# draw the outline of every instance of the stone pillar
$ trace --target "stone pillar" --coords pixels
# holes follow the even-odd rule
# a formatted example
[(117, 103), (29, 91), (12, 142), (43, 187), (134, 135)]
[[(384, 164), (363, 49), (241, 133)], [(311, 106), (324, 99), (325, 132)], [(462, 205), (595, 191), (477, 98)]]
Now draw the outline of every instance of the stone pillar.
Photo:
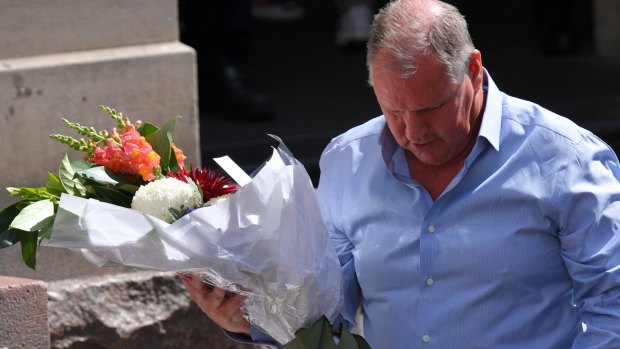
[[(200, 164), (199, 129), (197, 110), (197, 82), (194, 50), (178, 41), (179, 34), (176, 1), (166, 0), (59, 0), (51, 2), (46, 0), (1, 0), (0, 23), (0, 135), (0, 208), (15, 202), (4, 188), (26, 186), (39, 187), (44, 185), (48, 171), (56, 173), (65, 153), (73, 160), (84, 156), (49, 138), (50, 134), (58, 133), (81, 137), (62, 123), (62, 117), (99, 129), (110, 129), (115, 124), (97, 105), (102, 104), (116, 109), (134, 120), (138, 119), (160, 125), (175, 115), (183, 116), (176, 128), (175, 140), (188, 156), (187, 163)], [(39, 251), (37, 271), (33, 272), (19, 262), (20, 247), (14, 246), (0, 251), (0, 274), (39, 279), (47, 281), (120, 272), (126, 269), (99, 269), (69, 251), (43, 248)]]
[(0, 135), (0, 207), (14, 201), (3, 188), (10, 186), (43, 186), (49, 170), (56, 174), (61, 158), (66, 152), (72, 160), (84, 156), (47, 137), (51, 134), (59, 133), (80, 137), (61, 123), (62, 117), (99, 129), (108, 129), (114, 126), (112, 120), (97, 107), (100, 103), (118, 110), (134, 120), (138, 119), (160, 125), (170, 118), (179, 115), (183, 117), (176, 130), (176, 142), (186, 153), (189, 162), (199, 164), (199, 127), (197, 113), (197, 89), (195, 52), (178, 41), (177, 3), (170, 0), (59, 0), (51, 2), (44, 0), (2, 0), (0, 17)]
[(41, 281), (0, 276), (0, 348), (8, 348), (15, 349), (22, 348), (26, 349), (35, 348), (50, 348), (50, 338), (48, 328), (48, 321), (46, 284)]
[(616, 57), (620, 57), (620, 1), (616, 0), (594, 0), (594, 29), (595, 41), (597, 53), (603, 56)]
[[(79, 154), (48, 138), (48, 134), (59, 133), (80, 137), (62, 124), (61, 117), (100, 129), (108, 129), (114, 126), (112, 120), (98, 108), (99, 103), (114, 108), (131, 118), (161, 125), (171, 117), (183, 116), (177, 124), (175, 142), (188, 156), (187, 162), (200, 165), (199, 128), (197, 110), (197, 86), (195, 52), (178, 41), (177, 3), (170, 0), (0, 0), (0, 197), (0, 208), (16, 201), (3, 188), (10, 186), (43, 186), (49, 171), (56, 173), (65, 152), (72, 159), (81, 158)], [(131, 348), (155, 347), (162, 348), (196, 347), (207, 348), (231, 348), (239, 346), (224, 338), (220, 329), (208, 321), (192, 302), (174, 275), (131, 271), (125, 268), (98, 268), (68, 250), (39, 248), (36, 271), (28, 270), (20, 260), (20, 246), (0, 250), (0, 274), (13, 277), (0, 276), (0, 348), (82, 348), (86, 347)], [(24, 280), (24, 276), (44, 281)]]

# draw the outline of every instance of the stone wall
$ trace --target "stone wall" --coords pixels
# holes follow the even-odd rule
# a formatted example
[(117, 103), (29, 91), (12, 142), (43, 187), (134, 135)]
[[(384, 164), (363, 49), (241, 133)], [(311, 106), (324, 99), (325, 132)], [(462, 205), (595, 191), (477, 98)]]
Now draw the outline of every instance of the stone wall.
[(160, 125), (170, 118), (180, 114), (183, 118), (177, 126), (176, 141), (193, 163), (199, 163), (199, 146), (195, 52), (178, 41), (178, 31), (176, 2), (167, 0), (59, 0), (52, 3), (44, 0), (1, 0), (0, 5), (0, 141), (0, 163), (0, 206), (12, 202), (4, 188), (10, 186), (41, 186), (47, 177), (47, 170), (56, 173), (63, 155), (68, 152), (71, 159), (83, 156), (48, 138), (53, 133), (76, 135), (61, 122), (61, 116), (100, 129), (108, 129), (114, 125), (106, 114), (98, 109), (99, 104), (110, 106), (130, 117)]
[[(67, 153), (72, 160), (84, 156), (49, 138), (49, 134), (60, 133), (77, 136), (61, 122), (61, 116), (100, 129), (108, 129), (115, 124), (97, 105), (102, 104), (115, 108), (131, 118), (160, 124), (177, 115), (184, 116), (177, 126), (175, 138), (188, 157), (188, 162), (199, 163), (199, 128), (197, 112), (197, 88), (195, 52), (178, 41), (177, 1), (163, 0), (60, 0), (52, 2), (44, 0), (0, 0), (0, 122), (0, 208), (16, 201), (3, 189), (10, 186), (43, 186), (49, 172), (57, 173), (61, 158)], [(18, 246), (0, 250), (0, 274), (38, 279), (46, 281), (127, 271), (121, 268), (101, 269), (90, 265), (68, 251), (40, 249), (37, 272), (33, 272), (18, 262), (20, 252)]]
[(78, 283), (72, 280), (52, 282), (48, 284), (49, 321), (51, 336), (51, 347), (59, 349), (95, 348), (126, 349), (156, 348), (171, 349), (197, 347), (207, 349), (239, 349), (252, 347), (233, 342), (198, 309), (187, 296), (186, 290), (174, 273), (135, 273), (85, 279)]
[(0, 348), (22, 349), (41, 348), (47, 348), (51, 345), (48, 327), (46, 284), (40, 281), (5, 277), (0, 277)]
[[(0, 176), (0, 208), (16, 201), (3, 188), (10, 186), (43, 186), (48, 171), (56, 172), (64, 153), (73, 159), (83, 156), (48, 138), (53, 133), (74, 134), (60, 122), (61, 117), (100, 129), (108, 129), (115, 124), (98, 108), (99, 104), (110, 106), (130, 117), (160, 125), (173, 116), (183, 116), (177, 124), (175, 142), (184, 150), (189, 162), (200, 165), (195, 52), (178, 41), (177, 4), (170, 0), (0, 0)], [(191, 301), (179, 280), (171, 273), (136, 272), (125, 268), (98, 268), (68, 250), (39, 248), (37, 271), (30, 270), (21, 262), (19, 245), (0, 250), (0, 348), (180, 348), (191, 347), (227, 349), (246, 347), (228, 340)]]

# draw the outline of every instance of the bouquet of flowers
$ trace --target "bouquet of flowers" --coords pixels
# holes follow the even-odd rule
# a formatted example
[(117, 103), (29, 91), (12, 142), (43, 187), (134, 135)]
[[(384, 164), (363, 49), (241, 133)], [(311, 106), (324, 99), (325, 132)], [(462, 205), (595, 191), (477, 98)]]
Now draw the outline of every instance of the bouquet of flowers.
[[(139, 269), (198, 273), (206, 283), (247, 296), (242, 307), (249, 321), (289, 348), (336, 348), (331, 334), (340, 332), (325, 320), (336, 315), (342, 301), (340, 266), (323, 223), (311, 182), (304, 168), (277, 137), (280, 144), (269, 159), (250, 178), (231, 161), (222, 160), (217, 162), (236, 182), (209, 168), (185, 167), (183, 151), (173, 144), (176, 117), (160, 128), (151, 124), (131, 121), (111, 108), (101, 107), (118, 125), (110, 131), (101, 131), (62, 119), (68, 126), (87, 138), (77, 139), (63, 135), (51, 135), (52, 138), (86, 154), (84, 159), (72, 161), (65, 155), (57, 175), (49, 173), (44, 188), (7, 188), (10, 193), (23, 199), (0, 211), (0, 249), (20, 242), (24, 262), (34, 269), (38, 245), (71, 249), (97, 265), (122, 265)], [(344, 329), (340, 348), (350, 348), (347, 338), (354, 338)]]

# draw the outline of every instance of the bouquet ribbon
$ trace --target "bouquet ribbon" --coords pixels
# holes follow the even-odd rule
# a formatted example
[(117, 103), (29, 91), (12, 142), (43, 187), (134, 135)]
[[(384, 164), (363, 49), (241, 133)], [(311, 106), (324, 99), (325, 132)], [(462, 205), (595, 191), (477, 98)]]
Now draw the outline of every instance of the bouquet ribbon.
[[(347, 327), (342, 325), (334, 326), (330, 324), (325, 316), (323, 316), (308, 328), (302, 328), (296, 332), (296, 337), (291, 341), (284, 345), (284, 349), (371, 349), (369, 345), (362, 336), (357, 335), (350, 332)], [(339, 337), (338, 344), (334, 337)]]

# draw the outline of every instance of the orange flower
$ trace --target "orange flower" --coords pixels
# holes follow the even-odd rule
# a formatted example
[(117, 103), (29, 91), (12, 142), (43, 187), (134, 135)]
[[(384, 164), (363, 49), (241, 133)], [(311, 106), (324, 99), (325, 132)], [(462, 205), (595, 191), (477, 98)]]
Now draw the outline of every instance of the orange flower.
[(178, 166), (179, 170), (180, 168), (184, 168), (184, 160), (188, 157), (186, 157), (181, 149), (177, 147), (176, 146), (173, 142), (171, 145), (174, 151)]
[(114, 172), (128, 174), (133, 174), (141, 176), (144, 181), (151, 181), (156, 179), (156, 171), (159, 171), (160, 156), (153, 150), (151, 145), (136, 131), (134, 125), (127, 125), (120, 135), (115, 128), (112, 131), (112, 138), (106, 139), (104, 147), (95, 146), (93, 157), (87, 160), (110, 169)]

